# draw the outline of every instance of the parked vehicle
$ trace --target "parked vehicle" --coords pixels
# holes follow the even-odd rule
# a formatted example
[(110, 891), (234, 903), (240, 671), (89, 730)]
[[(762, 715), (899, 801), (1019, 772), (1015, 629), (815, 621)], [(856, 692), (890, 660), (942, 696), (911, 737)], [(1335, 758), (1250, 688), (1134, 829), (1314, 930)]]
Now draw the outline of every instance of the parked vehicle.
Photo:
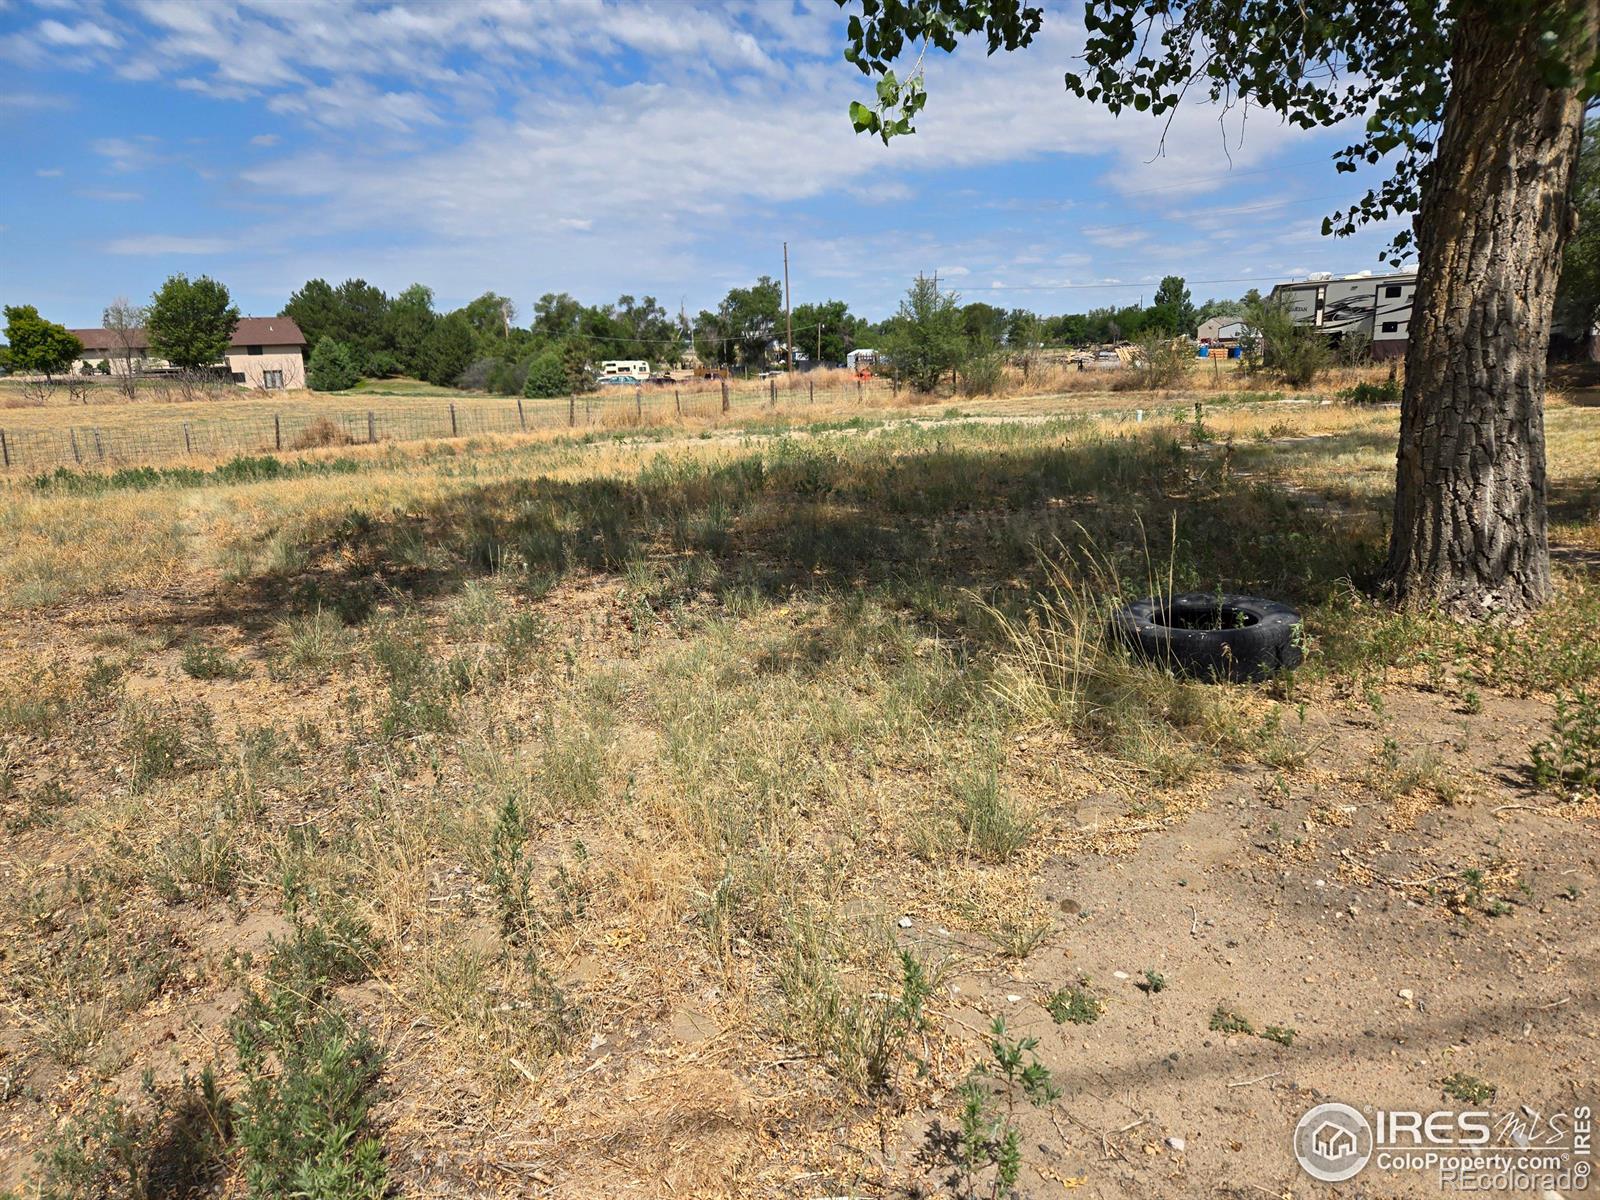
[(601, 363), (600, 377), (602, 381), (616, 377), (627, 377), (633, 382), (648, 378), (651, 372), (648, 360), (606, 360)]

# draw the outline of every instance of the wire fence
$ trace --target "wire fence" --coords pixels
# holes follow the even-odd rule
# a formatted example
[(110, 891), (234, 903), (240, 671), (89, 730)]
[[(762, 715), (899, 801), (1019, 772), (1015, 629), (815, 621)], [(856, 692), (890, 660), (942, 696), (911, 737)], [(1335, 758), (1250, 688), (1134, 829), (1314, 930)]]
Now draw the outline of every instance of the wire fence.
[(195, 416), (130, 424), (77, 422), (49, 428), (6, 428), (0, 411), (0, 470), (14, 474), (53, 470), (58, 467), (91, 469), (141, 466), (192, 459), (302, 450), (316, 447), (414, 441), (565, 428), (586, 431), (659, 425), (684, 420), (711, 420), (780, 406), (877, 403), (898, 390), (889, 380), (855, 380), (822, 387), (797, 376), (793, 380), (733, 381), (709, 388), (636, 387), (551, 399), (467, 398), (423, 406), (411, 401), (385, 408), (380, 402), (356, 411), (326, 411), (287, 404), (279, 412), (259, 412), (249, 417)]

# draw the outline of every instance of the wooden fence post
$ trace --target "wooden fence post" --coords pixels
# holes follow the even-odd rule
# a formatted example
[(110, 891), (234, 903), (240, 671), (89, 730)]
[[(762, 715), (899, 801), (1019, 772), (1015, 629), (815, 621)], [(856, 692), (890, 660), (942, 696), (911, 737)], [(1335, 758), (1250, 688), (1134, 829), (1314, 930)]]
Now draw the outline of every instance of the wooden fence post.
[(3, 458), (4, 468), (9, 469), (11, 465), (9, 447), (4, 431), (0, 429), (0, 458)]
[(679, 390), (675, 388), (674, 392), (675, 408), (676, 415), (680, 418), (682, 417), (681, 394)]
[(103, 462), (105, 457), (99, 427), (94, 427), (92, 431), (98, 460)]
[(449, 404), (450, 424), (452, 437), (458, 436), (458, 429), (456, 409), (453, 402)]
[(808, 404), (814, 404), (814, 398), (815, 387), (814, 380), (808, 380)]
[(367, 415), (368, 444), (375, 444), (376, 439), (375, 434), (375, 415), (372, 410), (368, 410)]
[(729, 389), (727, 379), (721, 380), (721, 411), (725, 414), (729, 412)]
[(183, 422), (182, 429), (186, 454), (192, 454), (192, 442), (189, 422)]
[(279, 414), (274, 414), (274, 429), (275, 449), (281, 452), (282, 448), (281, 421)]
[(642, 424), (642, 386), (636, 386), (636, 421)]
[(519, 426), (522, 431), (526, 431), (526, 420), (522, 398), (517, 398), (517, 408), (519, 419)]
[(569, 427), (575, 427), (575, 394), (569, 394)]
[(777, 402), (776, 391), (776, 381), (775, 378), (769, 381), (769, 406), (775, 407)]
[(859, 377), (857, 378), (858, 394), (858, 401), (862, 400), (863, 390), (863, 382)]
[(81, 464), (82, 460), (75, 429), (71, 429), (69, 433), (71, 445), (76, 463)]

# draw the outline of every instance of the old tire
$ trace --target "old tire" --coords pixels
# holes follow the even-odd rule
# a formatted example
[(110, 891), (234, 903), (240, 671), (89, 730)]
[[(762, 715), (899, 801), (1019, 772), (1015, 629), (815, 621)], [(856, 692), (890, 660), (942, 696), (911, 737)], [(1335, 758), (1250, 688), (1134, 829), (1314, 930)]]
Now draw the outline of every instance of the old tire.
[(1282, 603), (1251, 596), (1210, 593), (1185, 593), (1166, 598), (1152, 597), (1134, 602), (1119, 610), (1112, 619), (1113, 634), (1139, 656), (1167, 665), (1179, 673), (1206, 679), (1257, 680), (1298, 665), (1303, 657), (1300, 638), (1301, 619), (1297, 611)]

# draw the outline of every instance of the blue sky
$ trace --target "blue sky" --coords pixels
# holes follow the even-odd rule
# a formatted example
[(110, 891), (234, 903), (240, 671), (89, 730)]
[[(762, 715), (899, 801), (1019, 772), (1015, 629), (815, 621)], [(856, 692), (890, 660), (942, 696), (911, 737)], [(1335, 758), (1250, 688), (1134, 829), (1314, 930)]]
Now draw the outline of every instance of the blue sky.
[(914, 136), (885, 145), (852, 132), (845, 112), (871, 85), (841, 58), (844, 16), (831, 0), (611, 3), (606, 0), (456, 0), (430, 3), (270, 0), (0, 0), (0, 129), (8, 153), (0, 198), (0, 301), (30, 303), (65, 325), (93, 325), (114, 296), (146, 297), (172, 271), (223, 279), (246, 314), (273, 314), (306, 278), (360, 276), (392, 293), (417, 280), (432, 286), (443, 310), (490, 289), (512, 297), (525, 320), (540, 293), (567, 290), (588, 303), (650, 293), (669, 309), (712, 307), (727, 289), (782, 270), (782, 242), (789, 241), (795, 301), (839, 297), (873, 318), (886, 315), (917, 271), (936, 271), (967, 298), (1055, 313), (1150, 298), (1162, 274), (1185, 274), (1197, 300), (1320, 270), (1377, 270), (1390, 229), (1335, 240), (1319, 236), (1320, 217), (1359, 193), (1355, 177), (1335, 175), (1330, 158), (1351, 131), (1296, 132), (1264, 113), (1184, 107), (1168, 130), (1145, 114), (1116, 117), (1065, 94), (1061, 79), (1082, 42), (1077, 6), (1053, 8), (1031, 50), (987, 59), (978, 43), (926, 59), (930, 103)]

